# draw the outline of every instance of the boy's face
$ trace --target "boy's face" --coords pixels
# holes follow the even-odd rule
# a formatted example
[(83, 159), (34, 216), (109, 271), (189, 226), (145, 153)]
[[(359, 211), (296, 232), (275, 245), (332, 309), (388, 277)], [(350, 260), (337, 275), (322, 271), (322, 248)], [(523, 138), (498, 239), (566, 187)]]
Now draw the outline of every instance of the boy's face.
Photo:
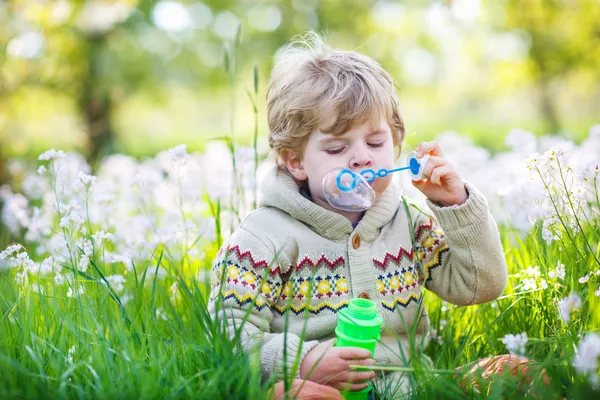
[[(372, 169), (376, 171), (382, 168), (390, 169), (394, 167), (394, 147), (391, 130), (383, 115), (378, 121), (371, 121), (361, 124), (353, 125), (350, 130), (340, 136), (324, 133), (320, 129), (316, 129), (308, 138), (302, 161), (295, 159), (288, 159), (286, 163), (290, 172), (299, 180), (303, 181), (307, 180), (313, 202), (325, 208), (343, 214), (347, 213), (331, 207), (324, 197), (322, 189), (322, 181), (327, 173), (336, 168), (347, 168), (357, 172), (367, 169)], [(370, 183), (376, 195), (376, 200), (385, 191), (391, 181), (391, 174), (384, 178), (377, 178)]]

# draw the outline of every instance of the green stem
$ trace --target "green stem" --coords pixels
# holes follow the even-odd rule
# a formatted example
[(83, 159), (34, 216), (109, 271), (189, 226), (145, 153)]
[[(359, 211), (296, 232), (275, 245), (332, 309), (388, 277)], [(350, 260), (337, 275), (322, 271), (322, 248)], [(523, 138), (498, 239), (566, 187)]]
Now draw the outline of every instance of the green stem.
[(552, 192), (546, 183), (538, 167), (536, 165), (536, 170), (538, 173), (545, 188), (548, 193), (548, 197), (550, 200), (556, 213), (557, 217), (561, 223), (570, 239), (577, 251), (581, 259), (585, 259), (584, 255), (580, 251), (576, 244), (575, 239), (571, 234), (569, 229), (567, 225), (563, 220), (556, 204), (552, 196)]
[[(573, 212), (573, 215), (577, 224), (587, 246), (589, 250), (592, 254), (596, 262), (600, 267), (600, 260), (598, 259), (594, 250), (590, 244), (581, 224), (579, 219), (577, 216), (577, 211), (574, 206), (570, 195), (567, 192), (566, 196)], [(567, 190), (567, 186), (559, 159), (557, 157), (557, 163), (562, 183), (563, 183), (563, 187)]]

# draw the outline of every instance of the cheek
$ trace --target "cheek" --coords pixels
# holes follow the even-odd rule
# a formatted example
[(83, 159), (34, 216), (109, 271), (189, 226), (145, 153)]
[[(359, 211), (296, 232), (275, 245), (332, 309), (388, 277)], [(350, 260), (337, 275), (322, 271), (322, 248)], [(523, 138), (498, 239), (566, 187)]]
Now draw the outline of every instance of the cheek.
[(390, 140), (390, 144), (386, 149), (384, 159), (385, 164), (386, 162), (387, 168), (394, 168), (394, 161), (395, 157), (396, 147), (395, 148)]

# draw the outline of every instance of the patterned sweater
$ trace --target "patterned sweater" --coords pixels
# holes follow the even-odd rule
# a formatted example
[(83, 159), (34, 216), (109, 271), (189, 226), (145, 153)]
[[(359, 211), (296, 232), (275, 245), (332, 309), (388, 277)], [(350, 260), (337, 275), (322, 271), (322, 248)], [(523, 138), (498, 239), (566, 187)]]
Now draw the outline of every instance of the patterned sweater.
[[(459, 305), (469, 305), (493, 300), (503, 292), (507, 278), (507, 268), (496, 225), (483, 195), (467, 182), (468, 200), (460, 206), (442, 207), (427, 201), (433, 216), (411, 205), (408, 214), (397, 188), (391, 184), (355, 227), (344, 216), (318, 206), (302, 195), (297, 184), (289, 175), (273, 167), (263, 181), (261, 206), (249, 215), (220, 249), (213, 265), (212, 287), (209, 307), (214, 317), (227, 317), (231, 332), (243, 325), (241, 338), (244, 349), (248, 352), (259, 346), (263, 378), (281, 377), (284, 363), (290, 372), (298, 354), (301, 359), (321, 341), (334, 337), (338, 311), (346, 307), (350, 298), (358, 297), (369, 298), (376, 302), (379, 314), (383, 317), (382, 342), (376, 346), (374, 357), (380, 365), (401, 365), (401, 349), (406, 356), (409, 341), (407, 332), (412, 328), (416, 334), (416, 342), (426, 343), (429, 321), (420, 299), (423, 286), (448, 302)], [(283, 333), (287, 313), (287, 336)], [(284, 342), (288, 356), (284, 360)], [(220, 292), (222, 303), (216, 302)]]

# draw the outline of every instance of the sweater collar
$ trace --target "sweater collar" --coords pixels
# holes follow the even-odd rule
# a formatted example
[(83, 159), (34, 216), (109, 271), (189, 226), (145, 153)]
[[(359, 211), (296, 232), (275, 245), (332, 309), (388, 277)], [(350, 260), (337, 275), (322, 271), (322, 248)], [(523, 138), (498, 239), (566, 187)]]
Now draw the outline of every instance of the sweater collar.
[(300, 187), (293, 178), (276, 166), (272, 166), (264, 176), (261, 187), (262, 197), (258, 205), (262, 207), (271, 207), (279, 209), (307, 225), (318, 234), (332, 240), (346, 239), (355, 230), (361, 238), (371, 242), (377, 235), (382, 226), (392, 219), (398, 208), (400, 201), (398, 190), (392, 182), (372, 207), (367, 210), (355, 229), (347, 218), (333, 211), (325, 209), (300, 194)]

